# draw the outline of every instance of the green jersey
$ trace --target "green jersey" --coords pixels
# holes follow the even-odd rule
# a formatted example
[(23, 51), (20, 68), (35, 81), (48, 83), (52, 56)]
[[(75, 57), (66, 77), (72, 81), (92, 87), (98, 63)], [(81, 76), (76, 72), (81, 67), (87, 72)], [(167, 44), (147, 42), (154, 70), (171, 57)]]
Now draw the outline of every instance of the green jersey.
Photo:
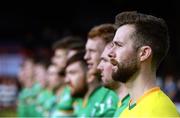
[(84, 100), (83, 106), (81, 110), (78, 114), (77, 116), (80, 117), (112, 117), (114, 114), (117, 107), (118, 102), (118, 98), (117, 94), (113, 91), (101, 86), (97, 88), (91, 93), (91, 94), (88, 99), (89, 100)]
[(27, 110), (27, 105), (26, 100), (28, 96), (27, 92), (28, 94), (28, 89), (27, 88), (23, 88), (20, 92), (18, 98), (18, 103), (17, 112), (19, 117), (23, 117), (27, 116), (28, 112), (27, 114), (28, 111)]
[(48, 100), (52, 98), (53, 94), (51, 91), (47, 90), (43, 90), (38, 96), (37, 98), (36, 105), (36, 114), (37, 112), (36, 116), (42, 117), (43, 116), (47, 114), (44, 114), (45, 106), (47, 104), (45, 104)]
[(28, 113), (29, 111), (29, 116), (33, 117), (34, 115), (35, 117), (36, 111), (36, 103), (35, 105), (36, 99), (38, 95), (42, 90), (42, 88), (40, 84), (38, 83), (37, 83), (33, 85), (31, 89), (31, 93), (29, 97), (28, 98), (28, 106), (29, 110)]
[(77, 98), (74, 100), (73, 107), (73, 115), (76, 116), (79, 114), (82, 109), (83, 103), (83, 98)]
[(56, 118), (56, 117), (65, 116), (73, 116), (73, 103), (74, 99), (71, 95), (71, 92), (69, 87), (67, 85), (62, 92), (57, 98), (58, 100), (56, 104), (57, 104), (53, 109), (52, 114), (51, 112), (51, 117)]
[(121, 113), (122, 113), (125, 108), (127, 108), (130, 100), (130, 95), (129, 94), (127, 95), (120, 101), (119, 101), (117, 110), (116, 111), (114, 115), (114, 118), (115, 118), (119, 117)]
[(57, 96), (53, 95), (48, 99), (47, 99), (45, 103), (44, 103), (42, 107), (43, 107), (43, 111), (42, 112), (43, 116), (49, 117), (50, 115), (50, 113), (54, 105), (55, 105), (56, 97)]

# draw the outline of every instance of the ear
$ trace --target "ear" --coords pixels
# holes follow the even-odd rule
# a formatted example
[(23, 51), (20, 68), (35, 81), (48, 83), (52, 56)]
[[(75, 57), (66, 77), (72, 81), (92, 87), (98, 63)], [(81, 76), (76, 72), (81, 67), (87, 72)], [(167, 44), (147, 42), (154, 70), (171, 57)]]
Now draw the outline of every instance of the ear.
[(142, 46), (139, 51), (139, 57), (140, 61), (144, 61), (149, 58), (150, 58), (152, 54), (152, 50), (150, 46)]

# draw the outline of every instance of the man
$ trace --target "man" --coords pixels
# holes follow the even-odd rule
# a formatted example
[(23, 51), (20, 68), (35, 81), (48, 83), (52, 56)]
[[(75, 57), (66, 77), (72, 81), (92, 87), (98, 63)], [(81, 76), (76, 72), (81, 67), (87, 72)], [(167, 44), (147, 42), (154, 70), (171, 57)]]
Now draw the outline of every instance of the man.
[(34, 80), (35, 80), (32, 87), (31, 92), (32, 94), (31, 99), (32, 103), (31, 101), (30, 106), (31, 106), (29, 111), (32, 117), (33, 116), (35, 117), (37, 115), (36, 108), (36, 101), (39, 94), (46, 88), (47, 82), (46, 83), (47, 79), (47, 69), (49, 65), (49, 61), (47, 57), (46, 59), (44, 56), (36, 56), (34, 64), (35, 64), (34, 67)]
[(79, 114), (78, 113), (78, 117), (111, 117), (113, 116), (117, 106), (118, 98), (115, 92), (108, 89), (102, 86), (101, 84), (100, 74), (97, 68), (98, 63), (99, 65), (100, 60), (100, 56), (106, 44), (111, 41), (113, 37), (116, 30), (116, 28), (111, 24), (101, 24), (103, 25), (96, 26), (92, 28), (88, 34), (88, 39), (85, 47), (86, 51), (84, 58), (86, 61), (88, 65), (87, 84), (88, 82), (88, 91), (85, 96), (83, 103), (83, 108)]
[[(53, 46), (54, 54), (52, 61), (58, 68), (59, 73), (62, 75), (64, 74), (66, 63), (67, 65), (67, 60), (76, 53), (84, 46), (80, 45), (82, 41), (82, 39), (78, 37), (71, 36), (67, 36), (62, 39), (55, 42)], [(59, 99), (59, 101), (57, 101), (57, 105), (54, 107), (51, 115), (52, 117), (67, 116), (72, 116), (73, 114), (73, 102), (74, 98), (71, 95), (71, 93), (69, 85), (66, 85), (65, 82), (65, 76), (61, 76), (61, 79), (63, 79), (62, 83), (63, 82), (57, 91), (57, 95)]]
[(112, 76), (114, 80), (119, 81), (125, 83), (128, 90), (132, 99), (131, 100), (127, 109), (124, 110), (120, 117), (124, 118), (131, 117), (180, 117), (175, 106), (169, 98), (161, 91), (159, 87), (157, 87), (155, 83), (156, 77), (156, 72), (160, 63), (168, 52), (169, 42), (168, 32), (167, 27), (163, 19), (148, 15), (135, 12), (124, 12), (116, 15), (116, 25), (119, 27), (112, 42), (112, 46), (109, 53), (109, 57), (111, 58), (111, 62), (114, 66), (113, 72)]
[(31, 111), (33, 100), (34, 95), (32, 91), (33, 90), (32, 88), (35, 81), (34, 80), (34, 66), (35, 68), (34, 64), (35, 60), (34, 56), (30, 56), (25, 58), (21, 69), (19, 75), (20, 78), (19, 78), (22, 84), (23, 84), (23, 88), (20, 92), (18, 98), (18, 109), (17, 107), (18, 112), (18, 116), (21, 117), (31, 117), (34, 115), (31, 112)]
[(82, 42), (84, 42), (80, 37), (74, 36), (68, 36), (66, 37), (65, 37), (59, 40), (53, 44), (54, 55), (52, 59), (52, 62), (57, 65), (60, 70), (64, 69), (65, 65), (66, 67), (67, 59), (69, 58), (75, 54), (80, 50), (82, 49), (83, 51), (84, 47), (84, 44), (86, 44)]
[(101, 79), (103, 80), (104, 85), (111, 89), (113, 89), (119, 96), (119, 100), (118, 107), (115, 112), (114, 117), (118, 117), (122, 112), (128, 105), (130, 98), (129, 94), (128, 93), (127, 89), (123, 83), (114, 81), (112, 78), (113, 65), (110, 62), (110, 58), (108, 56), (109, 50), (111, 46), (111, 42), (107, 44), (102, 54), (101, 55), (101, 60), (98, 66), (98, 68), (101, 72), (101, 77), (102, 75)]
[(41, 91), (37, 97), (36, 102), (36, 112), (38, 117), (47, 117), (49, 116), (49, 112), (54, 102), (54, 97), (55, 99), (54, 93), (54, 89), (58, 86), (60, 82), (58, 74), (58, 70), (56, 66), (51, 64), (49, 67), (48, 67), (46, 76), (47, 80), (47, 86), (44, 87), (42, 91)]
[(69, 85), (71, 90), (71, 94), (74, 99), (75, 97), (75, 100), (73, 104), (74, 110), (73, 108), (74, 116), (78, 116), (76, 115), (80, 112), (82, 105), (82, 100), (84, 96), (87, 91), (86, 74), (87, 70), (87, 66), (85, 60), (83, 59), (84, 53), (80, 52), (81, 53), (78, 53), (73, 56), (68, 60), (66, 68), (66, 80)]

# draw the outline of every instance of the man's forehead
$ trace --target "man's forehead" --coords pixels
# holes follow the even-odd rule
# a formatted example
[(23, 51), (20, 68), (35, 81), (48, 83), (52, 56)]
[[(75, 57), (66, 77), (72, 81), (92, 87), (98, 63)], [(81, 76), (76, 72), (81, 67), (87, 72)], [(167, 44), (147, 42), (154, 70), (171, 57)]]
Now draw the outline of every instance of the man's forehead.
[(55, 55), (58, 55), (56, 54), (60, 55), (58, 54), (64, 54), (68, 51), (64, 49), (57, 49), (59, 50), (55, 50)]
[(81, 65), (80, 61), (75, 61), (77, 62), (74, 62), (68, 65), (66, 69), (66, 71), (73, 70), (77, 70), (82, 67), (79, 65)]
[(135, 33), (135, 30), (134, 25), (132, 25), (126, 24), (128, 25), (124, 25), (119, 28), (118, 29), (115, 34), (113, 41), (113, 42), (116, 41), (120, 41), (122, 39), (129, 39), (133, 33), (134, 31)]
[(101, 59), (107, 59), (108, 57), (108, 50), (110, 50), (106, 47), (102, 53), (101, 55)]
[(106, 45), (105, 41), (99, 38), (97, 39), (89, 39), (86, 44), (86, 49), (87, 49), (90, 50), (88, 49), (96, 50), (100, 50), (104, 49), (105, 43)]
[(97, 45), (101, 43), (105, 43), (105, 42), (102, 38), (98, 37), (94, 37), (96, 38), (88, 38), (86, 45)]

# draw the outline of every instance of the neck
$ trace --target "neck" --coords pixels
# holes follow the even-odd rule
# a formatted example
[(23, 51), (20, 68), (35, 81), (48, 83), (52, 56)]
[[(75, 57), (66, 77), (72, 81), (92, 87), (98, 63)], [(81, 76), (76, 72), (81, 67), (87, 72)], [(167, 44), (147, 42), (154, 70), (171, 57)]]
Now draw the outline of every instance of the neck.
[(119, 87), (120, 88), (116, 89), (116, 93), (118, 94), (120, 100), (121, 100), (128, 94), (128, 90), (125, 85), (126, 84), (120, 83), (119, 82)]
[(101, 82), (96, 78), (94, 78), (92, 82), (91, 80), (91, 83), (88, 83), (88, 90), (85, 96), (85, 97), (89, 97), (92, 92), (99, 86), (101, 85)]
[(146, 91), (156, 86), (155, 82), (156, 76), (156, 72), (150, 71), (148, 69), (144, 69), (144, 68), (142, 69), (134, 75), (130, 79), (126, 84), (126, 86), (128, 90), (130, 95), (133, 102), (137, 101)]
[(54, 90), (53, 89), (53, 87), (49, 86), (46, 88), (50, 91)]
[(118, 90), (120, 87), (120, 83), (115, 81), (113, 81), (106, 84), (104, 82), (103, 85), (104, 86), (109, 89), (116, 91), (118, 93), (119, 93)]

